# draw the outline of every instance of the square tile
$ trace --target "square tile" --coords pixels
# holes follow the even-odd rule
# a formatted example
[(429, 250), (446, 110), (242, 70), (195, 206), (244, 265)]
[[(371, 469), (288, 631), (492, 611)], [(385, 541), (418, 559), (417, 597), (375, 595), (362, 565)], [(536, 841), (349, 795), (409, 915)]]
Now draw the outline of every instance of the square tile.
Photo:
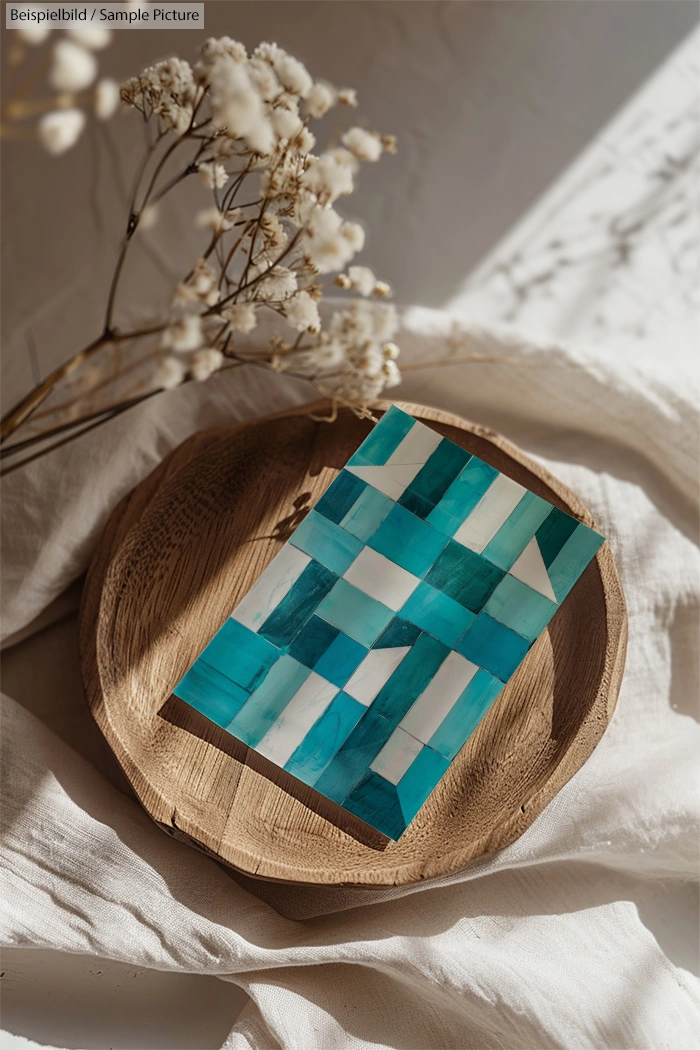
[(271, 761), (392, 838), (399, 838), (503, 690), (505, 685), (603, 542), (603, 537), (394, 406), (383, 417), (173, 691), (177, 696)]

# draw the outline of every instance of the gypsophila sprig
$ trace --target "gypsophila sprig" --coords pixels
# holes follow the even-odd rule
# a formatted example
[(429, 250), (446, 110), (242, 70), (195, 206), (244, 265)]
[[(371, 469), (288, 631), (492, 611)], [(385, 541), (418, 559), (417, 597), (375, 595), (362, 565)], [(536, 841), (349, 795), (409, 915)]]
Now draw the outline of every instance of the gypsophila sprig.
[[(223, 369), (248, 364), (307, 379), (325, 395), (365, 413), (367, 402), (399, 382), (396, 309), (385, 302), (390, 286), (354, 260), (366, 242), (363, 226), (344, 215), (343, 201), (352, 193), (363, 163), (374, 163), (396, 150), (395, 138), (361, 126), (352, 110), (358, 105), (355, 90), (314, 79), (301, 62), (274, 43), (261, 43), (250, 55), (240, 42), (227, 37), (206, 40), (194, 65), (178, 57), (167, 58), (121, 84), (120, 100), (148, 125), (150, 143), (138, 177), (107, 302), (103, 335), (50, 376), (2, 422), (5, 435), (27, 419), (55, 384), (66, 379), (115, 341), (143, 347), (133, 364), (145, 395), (154, 388), (171, 389), (188, 380), (204, 381)], [(121, 279), (135, 233), (157, 223), (159, 201), (189, 177), (201, 183), (201, 203), (194, 208), (191, 221), (201, 240), (197, 258), (181, 260), (182, 274), (159, 314), (128, 332), (119, 327)], [(62, 40), (54, 72), (55, 83), (77, 86), (93, 77), (93, 50), (103, 43), (85, 38)], [(82, 131), (81, 110), (66, 108), (59, 123), (51, 113), (44, 121), (42, 138), (53, 153), (67, 148)], [(326, 148), (317, 143), (316, 124), (335, 109), (333, 137)], [(115, 93), (102, 85), (95, 100), (98, 114), (107, 113)], [(343, 288), (350, 296), (339, 306), (323, 299)], [(110, 381), (92, 385), (103, 394)], [(276, 317), (275, 327), (261, 324)]]

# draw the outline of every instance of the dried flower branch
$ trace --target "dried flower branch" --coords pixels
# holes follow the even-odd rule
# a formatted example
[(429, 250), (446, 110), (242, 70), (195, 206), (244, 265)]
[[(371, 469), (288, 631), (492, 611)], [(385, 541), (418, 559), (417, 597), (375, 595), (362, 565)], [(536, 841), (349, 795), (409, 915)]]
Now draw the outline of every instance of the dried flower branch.
[[(143, 390), (170, 389), (188, 378), (204, 381), (228, 362), (251, 364), (309, 380), (322, 392), (363, 412), (365, 403), (400, 381), (394, 337), (397, 325), (396, 309), (382, 301), (391, 291), (367, 267), (350, 264), (364, 245), (365, 233), (359, 223), (344, 219), (334, 206), (339, 198), (351, 193), (361, 162), (372, 163), (396, 149), (395, 139), (354, 126), (344, 132), (341, 145), (315, 152), (316, 140), (309, 126), (337, 105), (356, 106), (355, 92), (314, 81), (301, 63), (275, 44), (262, 43), (250, 56), (239, 42), (226, 37), (206, 41), (194, 66), (177, 57), (162, 61), (121, 85), (121, 101), (140, 114), (151, 131), (150, 145), (135, 180), (126, 226), (107, 299), (103, 333), (44, 380), (1, 422), (3, 439), (29, 420), (40, 404), (60, 384), (113, 343), (144, 344), (144, 363), (152, 362)], [(157, 202), (187, 178), (197, 175), (212, 194), (212, 206), (197, 212), (193, 221), (208, 234), (201, 254), (186, 266), (163, 313), (139, 328), (124, 332), (116, 323), (121, 278), (136, 230), (152, 221)], [(89, 62), (77, 63), (71, 49), (88, 42), (61, 41), (60, 63), (57, 57), (53, 82), (87, 79)], [(277, 315), (280, 330), (254, 349), (245, 337), (258, 327), (263, 313)], [(327, 291), (341, 287), (359, 296), (329, 314), (319, 308)], [(65, 119), (53, 132), (56, 138), (67, 136)], [(178, 158), (183, 157), (176, 175), (166, 175)], [(121, 407), (119, 402), (104, 406), (106, 413)]]

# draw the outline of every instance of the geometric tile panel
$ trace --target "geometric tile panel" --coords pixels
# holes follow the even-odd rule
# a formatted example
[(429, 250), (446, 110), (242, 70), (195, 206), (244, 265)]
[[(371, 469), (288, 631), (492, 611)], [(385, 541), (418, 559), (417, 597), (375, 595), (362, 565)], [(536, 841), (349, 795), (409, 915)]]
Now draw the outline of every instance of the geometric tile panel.
[(602, 544), (603, 537), (393, 406), (383, 417), (173, 691), (176, 695), (235, 737), (388, 836), (396, 840), (417, 813)]

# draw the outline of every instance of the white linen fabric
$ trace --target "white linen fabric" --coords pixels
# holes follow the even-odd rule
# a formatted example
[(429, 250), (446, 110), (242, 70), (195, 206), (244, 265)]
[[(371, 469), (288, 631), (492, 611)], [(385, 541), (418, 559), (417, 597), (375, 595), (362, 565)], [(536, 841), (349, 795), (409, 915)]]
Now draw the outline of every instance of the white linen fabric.
[[(700, 988), (694, 975), (692, 916), (697, 864), (697, 669), (694, 648), (700, 589), (695, 539), (697, 410), (679, 358), (668, 376), (662, 360), (635, 366), (627, 355), (575, 354), (562, 345), (541, 346), (510, 334), (460, 328), (460, 351), (517, 357), (523, 364), (458, 364), (409, 374), (400, 396), (446, 407), (506, 433), (579, 492), (613, 547), (628, 602), (630, 641), (626, 671), (614, 720), (592, 757), (516, 843), (455, 876), (415, 887), (382, 891), (286, 887), (239, 877), (160, 832), (110, 772), (96, 743), (77, 728), (77, 675), (65, 671), (65, 644), (51, 643), (52, 632), (74, 633), (75, 618), (59, 600), (53, 611), (63, 618), (47, 628), (47, 608), (85, 568), (97, 536), (115, 502), (186, 436), (199, 428), (303, 402), (309, 390), (258, 371), (183, 388), (8, 477), (4, 485), (5, 631), (27, 634), (37, 616), (44, 630), (25, 641), (51, 684), (45, 710), (26, 689), (19, 698), (3, 697), (2, 943), (95, 955), (144, 967), (215, 975), (246, 990), (251, 999), (223, 1044), (231, 1048), (533, 1048), (695, 1048), (700, 1027)], [(455, 341), (455, 319), (440, 311), (412, 310), (405, 317), (402, 341), (407, 359), (441, 358)]]

